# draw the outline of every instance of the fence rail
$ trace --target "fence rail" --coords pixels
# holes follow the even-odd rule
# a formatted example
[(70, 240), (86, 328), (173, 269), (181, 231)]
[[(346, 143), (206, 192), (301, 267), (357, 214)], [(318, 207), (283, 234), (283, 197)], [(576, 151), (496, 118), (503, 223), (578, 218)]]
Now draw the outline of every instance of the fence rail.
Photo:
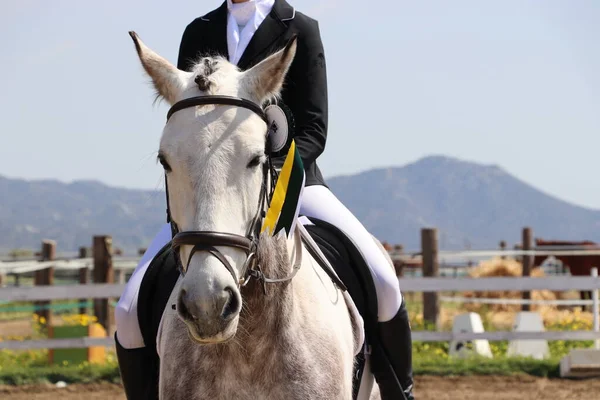
[[(518, 291), (541, 290), (563, 291), (576, 290), (595, 290), (600, 289), (600, 277), (529, 277), (507, 278), (503, 277), (491, 278), (439, 278), (419, 277), (417, 278), (403, 278), (399, 280), (402, 292), (433, 292), (456, 291)], [(125, 284), (90, 284), (86, 285), (65, 285), (26, 287), (14, 287), (0, 288), (0, 299), (14, 301), (32, 301), (89, 298), (101, 299), (99, 298), (119, 297), (125, 288)]]
[(534, 300), (518, 299), (496, 298), (482, 298), (450, 296), (441, 296), (440, 300), (444, 302), (464, 303), (502, 305), (518, 305), (527, 304), (531, 305), (562, 306), (591, 305), (595, 303), (591, 300), (577, 300), (573, 299), (555, 300)]
[[(435, 323), (439, 315), (439, 292), (523, 291), (524, 300), (504, 299), (493, 299), (504, 304), (521, 304), (526, 311), (530, 305), (539, 303), (530, 298), (528, 292), (535, 290), (570, 291), (593, 291), (593, 301), (555, 301), (554, 304), (593, 304), (594, 326), (593, 331), (501, 332), (444, 332), (412, 331), (414, 341), (458, 341), (484, 339), (493, 341), (504, 340), (595, 340), (600, 348), (600, 323), (598, 315), (598, 294), (600, 283), (598, 276), (574, 276), (530, 277), (531, 257), (542, 255), (550, 256), (569, 255), (600, 255), (600, 248), (588, 249), (572, 246), (568, 248), (536, 248), (529, 245), (531, 233), (529, 228), (524, 228), (524, 250), (444, 251), (438, 251), (436, 229), (422, 229), (422, 251), (416, 255), (390, 253), (392, 259), (405, 261), (415, 257), (421, 258), (423, 277), (403, 277), (399, 280), (402, 293), (414, 292), (423, 294), (424, 320)], [(34, 272), (41, 275), (46, 271), (51, 271), (46, 281), (40, 280), (40, 286), (28, 287), (0, 287), (0, 300), (47, 303), (52, 300), (71, 300), (94, 299), (94, 312), (105, 328), (110, 324), (108, 298), (119, 298), (125, 287), (124, 281), (114, 283), (113, 270), (134, 269), (139, 261), (138, 257), (112, 257), (110, 236), (94, 237), (94, 252), (96, 259), (83, 256), (77, 259), (59, 260), (55, 258), (52, 248), (46, 251), (44, 261), (26, 261), (0, 262), (0, 274), (20, 274)], [(481, 278), (459, 277), (439, 277), (439, 260), (464, 260), (497, 256), (502, 257), (524, 257), (523, 277), (491, 277)], [(113, 337), (95, 338), (54, 339), (0, 342), (0, 349), (69, 348), (81, 348), (93, 346), (114, 346)], [(53, 285), (52, 275), (54, 270), (94, 270), (94, 284), (89, 284), (83, 273), (79, 285)], [(468, 301), (463, 298), (453, 298), (449, 301)], [(448, 297), (441, 300), (448, 301)]]
[(483, 332), (479, 333), (475, 332), (440, 332), (416, 331), (412, 333), (412, 339), (416, 341), (427, 341), (431, 342), (450, 341), (485, 340), (494, 341), (531, 340), (547, 340), (551, 341), (558, 340), (591, 340), (600, 339), (600, 332), (592, 331), (533, 331), (529, 332), (525, 331), (505, 331)]
[[(488, 258), (498, 256), (513, 257), (532, 256), (575, 256), (596, 255), (600, 255), (600, 248), (586, 250), (582, 249), (578, 250), (544, 250), (540, 248), (539, 250), (476, 250), (454, 251), (440, 251), (438, 254), (439, 258), (443, 258), (445, 260), (459, 260), (473, 258)], [(421, 253), (411, 253), (410, 256), (417, 256)]]
[[(600, 332), (590, 331), (546, 331), (542, 332), (512, 331), (483, 332), (479, 333), (471, 332), (443, 332), (421, 331), (412, 331), (412, 341), (441, 342), (478, 340), (499, 341), (524, 340), (595, 340), (600, 339)], [(15, 350), (73, 348), (83, 348), (95, 346), (114, 346), (115, 342), (113, 337), (96, 338), (88, 337), (81, 338), (61, 339), (30, 340), (22, 341), (8, 341), (0, 342), (0, 349)]]
[(79, 299), (83, 298), (96, 299), (101, 299), (114, 297), (119, 298), (125, 288), (125, 284), (90, 284), (86, 285), (66, 285), (44, 286), (22, 287), (14, 287), (0, 288), (0, 299), (4, 300), (15, 301), (66, 300)]
[[(548, 289), (557, 291), (579, 289), (600, 290), (600, 277), (570, 277), (524, 278), (520, 277), (506, 278), (502, 277), (490, 278), (438, 278), (424, 277), (422, 278), (404, 278), (400, 279), (403, 292), (479, 291), (487, 291), (504, 290), (519, 291)], [(125, 284), (90, 284), (86, 285), (74, 285), (35, 287), (15, 287), (0, 289), (0, 299), (19, 301), (33, 301), (66, 299), (119, 297), (124, 289)], [(476, 333), (468, 332), (443, 332), (413, 331), (412, 336), (414, 341), (458, 341), (483, 339), (492, 341), (509, 340), (600, 340), (600, 331), (559, 331), (537, 332), (512, 332), (508, 331)], [(76, 348), (92, 346), (114, 346), (114, 338), (99, 338), (53, 339), (29, 341), (10, 341), (0, 342), (0, 349), (66, 348)]]
[(83, 337), (79, 338), (57, 339), (32, 340), (16, 341), (4, 341), (0, 342), (0, 349), (13, 350), (45, 349), (74, 348), (82, 348), (98, 346), (114, 346), (114, 338), (110, 337), (104, 337), (100, 338), (92, 337)]
[[(478, 250), (456, 251), (439, 251), (437, 256), (445, 261), (462, 261), (472, 259), (481, 259), (493, 257), (554, 256), (583, 256), (600, 255), (600, 248), (585, 250), (580, 248), (577, 250), (560, 250), (556, 249), (548, 250)], [(20, 261), (0, 261), (0, 274), (22, 274), (41, 270), (52, 267), (56, 270), (76, 270), (82, 268), (93, 268), (93, 258), (74, 258), (72, 259), (64, 259), (49, 261), (28, 260)], [(133, 270), (139, 263), (141, 257), (113, 257), (113, 269)], [(407, 261), (422, 256), (421, 252), (398, 254), (390, 250), (390, 256), (393, 261)], [(456, 266), (453, 268), (462, 268), (462, 266)]]
[[(52, 267), (55, 270), (77, 270), (83, 268), (93, 268), (94, 262), (93, 258), (80, 258), (76, 259), (64, 260), (40, 261), (31, 260), (27, 261), (18, 261), (0, 262), (0, 273), (7, 274), (21, 274), (38, 271)], [(140, 258), (134, 257), (113, 257), (113, 269), (120, 269), (133, 270), (139, 262)]]

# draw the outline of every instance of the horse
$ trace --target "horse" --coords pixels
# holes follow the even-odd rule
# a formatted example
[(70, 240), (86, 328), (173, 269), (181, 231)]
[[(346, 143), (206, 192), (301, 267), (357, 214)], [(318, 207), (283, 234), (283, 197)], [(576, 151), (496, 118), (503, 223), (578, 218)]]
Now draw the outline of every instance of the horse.
[[(287, 45), (248, 70), (242, 71), (222, 56), (200, 57), (191, 72), (182, 71), (144, 44), (136, 32), (130, 32), (141, 64), (156, 90), (157, 97), (166, 100), (171, 106), (160, 140), (158, 160), (164, 167), (168, 213), (174, 236), (172, 244), (181, 271), (161, 319), (156, 341), (159, 357), (159, 399), (170, 399), (353, 399), (353, 364), (364, 339), (359, 318), (352, 311), (352, 300), (320, 265), (311, 251), (307, 251), (305, 229), (298, 219), (292, 230), (275, 235), (270, 230), (258, 231), (273, 186), (267, 123), (261, 106), (277, 99), (296, 51), (297, 39), (293, 38)], [(380, 399), (377, 383), (372, 379), (358, 398)]]

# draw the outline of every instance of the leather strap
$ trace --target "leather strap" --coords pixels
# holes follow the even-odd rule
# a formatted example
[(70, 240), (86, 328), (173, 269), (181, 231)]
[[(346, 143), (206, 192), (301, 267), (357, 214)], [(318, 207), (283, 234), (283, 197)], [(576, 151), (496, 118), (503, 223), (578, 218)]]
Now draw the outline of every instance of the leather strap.
[(251, 251), (254, 243), (249, 239), (240, 235), (227, 233), (207, 231), (184, 231), (176, 234), (172, 241), (173, 248), (176, 249), (182, 245), (219, 246), (224, 246), (235, 247), (246, 251), (247, 252)]
[(230, 273), (236, 283), (238, 280), (234, 269), (229, 262), (223, 255), (220, 251), (213, 246), (205, 244), (195, 245), (192, 250), (188, 259), (188, 264), (186, 267), (186, 271), (188, 270), (192, 257), (197, 250), (203, 251), (207, 251), (219, 260), (226, 268)]
[(257, 114), (266, 122), (268, 122), (267, 118), (262, 107), (255, 103), (249, 100), (232, 96), (218, 95), (212, 95), (208, 96), (198, 96), (184, 99), (174, 104), (169, 110), (167, 114), (167, 122), (174, 113), (179, 110), (195, 106), (220, 104), (221, 105), (231, 105), (245, 108), (250, 110)]

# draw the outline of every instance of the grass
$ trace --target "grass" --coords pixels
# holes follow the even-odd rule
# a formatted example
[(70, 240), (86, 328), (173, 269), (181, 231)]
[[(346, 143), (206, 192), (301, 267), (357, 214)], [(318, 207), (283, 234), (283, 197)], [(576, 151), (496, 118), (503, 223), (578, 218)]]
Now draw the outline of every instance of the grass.
[[(460, 376), (473, 375), (491, 375), (502, 376), (524, 374), (533, 376), (554, 378), (559, 377), (559, 360), (573, 348), (591, 347), (593, 341), (549, 341), (550, 357), (545, 360), (505, 356), (509, 342), (489, 342), (494, 358), (475, 357), (463, 359), (449, 357), (449, 342), (422, 342), (414, 341), (413, 346), (413, 369), (415, 375)], [(104, 364), (54, 365), (48, 366), (48, 350), (22, 350), (18, 351), (2, 350), (0, 354), (0, 384), (9, 385), (37, 384), (61, 381), (68, 383), (88, 383), (104, 381), (114, 383), (120, 383), (120, 376), (114, 350), (108, 350)], [(582, 323), (576, 316), (564, 323), (548, 327), (548, 329), (563, 329), (586, 328), (578, 325)], [(413, 318), (413, 330), (433, 330), (434, 327), (424, 323), (418, 315)], [(75, 316), (66, 319), (74, 323), (88, 324), (91, 320), (88, 316)], [(43, 336), (43, 325), (34, 316), (35, 336)]]
[(475, 357), (468, 359), (456, 359), (445, 357), (422, 357), (416, 356), (413, 360), (414, 375), (460, 376), (477, 375), (489, 375), (504, 376), (524, 374), (539, 377), (545, 377), (554, 378), (559, 377), (559, 358), (550, 358), (546, 360), (535, 360), (530, 358), (504, 357), (489, 359), (481, 357)]
[(59, 381), (63, 381), (67, 383), (90, 383), (104, 381), (115, 383), (120, 383), (120, 377), (117, 362), (102, 365), (88, 364), (83, 364), (76, 366), (51, 366), (35, 367), (15, 366), (0, 369), (0, 385), (16, 385), (49, 383), (55, 383)]
[[(524, 358), (509, 358), (505, 357), (490, 359), (476, 357), (469, 359), (456, 359), (428, 354), (421, 354), (415, 353), (413, 360), (414, 375), (460, 376), (479, 375), (486, 375), (505, 376), (523, 374), (532, 376), (554, 378), (559, 377), (559, 360), (555, 358), (544, 360), (536, 360)], [(0, 368), (0, 385), (15, 385), (53, 383), (60, 381), (68, 383), (90, 383), (103, 381), (114, 383), (120, 383), (120, 375), (116, 361), (112, 360), (103, 365), (89, 364), (58, 366), (24, 365), (14, 365), (7, 368)]]

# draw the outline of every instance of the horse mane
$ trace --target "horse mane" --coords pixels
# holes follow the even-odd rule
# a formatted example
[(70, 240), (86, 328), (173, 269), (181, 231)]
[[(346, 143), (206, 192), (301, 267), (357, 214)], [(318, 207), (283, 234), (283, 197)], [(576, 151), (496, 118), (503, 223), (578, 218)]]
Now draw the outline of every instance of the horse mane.
[[(267, 277), (277, 279), (285, 278), (290, 273), (291, 267), (291, 263), (287, 249), (286, 241), (285, 237), (276, 237), (266, 233), (262, 233), (259, 237), (257, 249), (257, 261), (263, 274)], [(263, 290), (263, 285), (259, 281), (252, 279), (245, 288), (241, 291), (243, 298), (244, 307), (251, 309), (255, 312), (265, 311), (261, 309), (268, 305), (270, 308), (279, 298), (282, 291), (285, 290), (291, 281), (283, 282), (275, 284), (266, 284)]]

